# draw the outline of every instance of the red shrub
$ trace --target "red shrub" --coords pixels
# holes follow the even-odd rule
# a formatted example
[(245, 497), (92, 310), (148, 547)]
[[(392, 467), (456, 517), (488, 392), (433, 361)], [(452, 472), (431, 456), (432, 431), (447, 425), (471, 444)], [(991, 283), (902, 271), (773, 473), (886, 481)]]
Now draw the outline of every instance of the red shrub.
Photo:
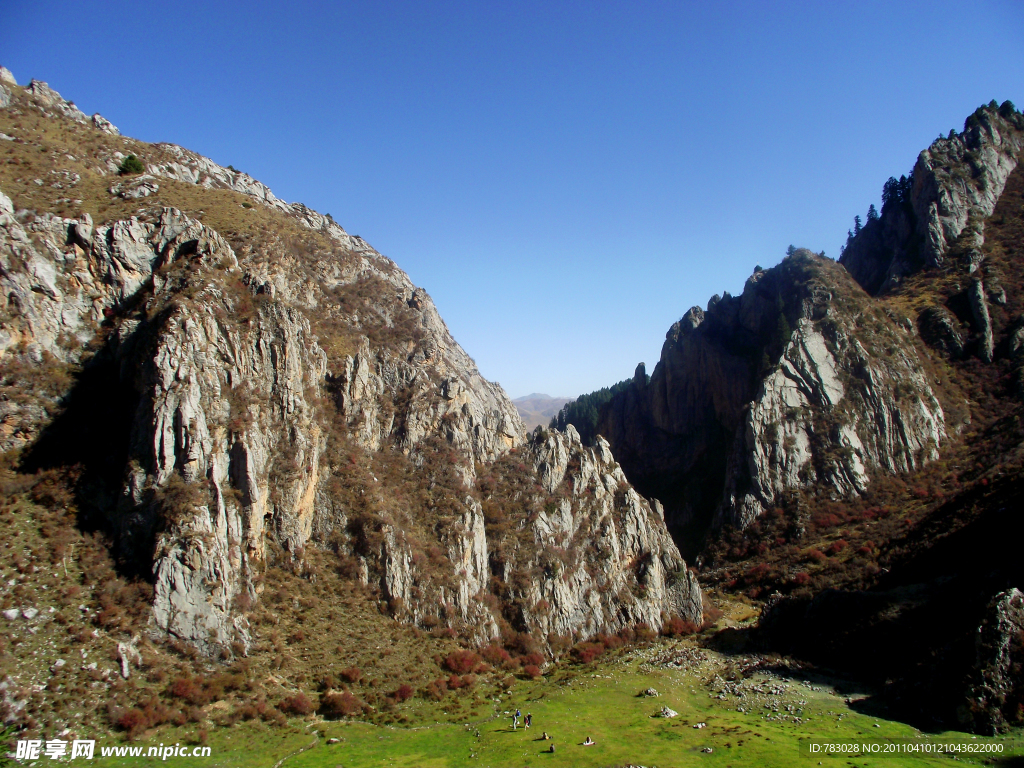
[(531, 664), (527, 664), (524, 668), (524, 672), (530, 677), (535, 679), (541, 677), (541, 671), (539, 667), (535, 665)]
[(325, 715), (330, 716), (351, 716), (359, 713), (363, 710), (364, 704), (359, 699), (349, 692), (332, 692), (325, 695), (321, 701), (320, 711)]
[(834, 527), (839, 525), (843, 522), (841, 518), (834, 514), (830, 513), (818, 513), (813, 515), (812, 516), (811, 521), (813, 526), (820, 529)]
[(581, 642), (574, 647), (573, 652), (577, 657), (581, 663), (587, 664), (592, 662), (604, 653), (606, 649), (602, 643), (590, 642)]
[(799, 572), (794, 576), (792, 580), (794, 585), (799, 587), (807, 584), (812, 580), (808, 573), (804, 572)]
[(279, 703), (278, 707), (281, 711), (302, 716), (311, 714), (315, 709), (314, 702), (305, 694), (301, 692), (286, 698)]
[(134, 739), (140, 733), (149, 727), (149, 721), (145, 714), (140, 709), (132, 709), (123, 713), (117, 720), (117, 725), (128, 733), (130, 739)]
[(344, 680), (351, 684), (356, 684), (362, 677), (362, 673), (358, 667), (353, 666), (342, 671), (341, 675)]
[(213, 699), (212, 692), (206, 689), (200, 679), (186, 676), (175, 679), (168, 688), (168, 692), (171, 696), (183, 699), (196, 706), (202, 706), (209, 703)]
[(681, 636), (693, 634), (697, 631), (697, 626), (693, 623), (685, 620), (678, 616), (671, 616), (665, 623), (662, 628), (662, 634), (669, 636)]
[(451, 690), (457, 690), (463, 687), (463, 680), (458, 676), (453, 674), (448, 678), (447, 683), (447, 687)]
[(827, 561), (827, 557), (824, 553), (817, 549), (813, 549), (808, 552), (806, 556), (806, 560), (810, 562), (823, 563), (826, 559)]
[(492, 644), (482, 648), (481, 653), (484, 659), (493, 666), (499, 666), (511, 660), (510, 654), (503, 648)]
[(826, 553), (830, 555), (835, 555), (841, 552), (847, 548), (848, 542), (842, 538), (834, 542), (826, 549)]
[(413, 688), (407, 684), (402, 684), (393, 694), (394, 698), (399, 702), (403, 702), (411, 698), (414, 692)]
[(525, 665), (543, 666), (545, 660), (542, 654), (535, 652), (521, 657), (521, 662)]
[(461, 650), (450, 653), (445, 660), (444, 665), (452, 672), (456, 674), (465, 674), (473, 671), (482, 660), (478, 654), (469, 650)]

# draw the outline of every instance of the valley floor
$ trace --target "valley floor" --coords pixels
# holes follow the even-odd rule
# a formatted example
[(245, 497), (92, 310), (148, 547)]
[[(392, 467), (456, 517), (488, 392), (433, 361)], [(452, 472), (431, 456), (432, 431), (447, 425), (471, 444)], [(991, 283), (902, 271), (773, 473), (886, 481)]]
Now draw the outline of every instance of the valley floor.
[[(870, 693), (803, 672), (785, 660), (745, 655), (725, 655), (697, 647), (691, 640), (659, 641), (586, 666), (556, 665), (545, 678), (534, 681), (517, 680), (510, 690), (478, 688), (474, 693), (436, 703), (413, 700), (404, 705), (406, 717), (417, 726), (395, 727), (343, 721), (293, 720), (285, 729), (245, 722), (208, 731), (209, 758), (170, 758), (165, 765), (301, 768), (377, 766), (628, 766), (808, 766), (813, 764), (871, 766), (947, 765), (952, 758), (967, 764), (1011, 765), (1024, 756), (1024, 734), (1017, 732), (995, 739), (950, 732), (929, 734), (873, 714)], [(1003, 750), (984, 754), (857, 756), (811, 757), (808, 742), (839, 744), (896, 743), (903, 749), (923, 750), (942, 743), (980, 750)], [(145, 734), (132, 745), (195, 744), (192, 728), (165, 728)], [(533, 728), (513, 730), (511, 716), (516, 709), (533, 714)], [(103, 758), (106, 765), (138, 765), (139, 759)], [(674, 717), (658, 717), (663, 706), (679, 713)], [(463, 707), (481, 714), (456, 715)], [(588, 735), (596, 744), (582, 746)], [(651, 687), (657, 696), (642, 693)]]

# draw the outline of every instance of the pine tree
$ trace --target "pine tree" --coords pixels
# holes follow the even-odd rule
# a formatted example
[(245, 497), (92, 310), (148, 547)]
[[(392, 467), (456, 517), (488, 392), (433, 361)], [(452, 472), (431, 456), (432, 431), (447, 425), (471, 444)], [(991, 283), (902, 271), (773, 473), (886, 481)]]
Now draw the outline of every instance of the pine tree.
[(878, 220), (879, 216), (878, 212), (872, 203), (869, 207), (867, 215), (867, 219), (869, 222)]

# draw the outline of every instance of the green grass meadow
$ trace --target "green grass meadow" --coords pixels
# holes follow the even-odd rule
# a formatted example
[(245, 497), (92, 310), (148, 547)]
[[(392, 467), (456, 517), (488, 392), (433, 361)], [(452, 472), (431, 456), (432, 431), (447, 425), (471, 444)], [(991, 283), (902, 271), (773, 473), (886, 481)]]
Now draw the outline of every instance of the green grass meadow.
[[(411, 701), (403, 712), (416, 725), (397, 727), (340, 721), (293, 721), (286, 730), (248, 723), (209, 731), (208, 743), (213, 757), (168, 759), (165, 765), (256, 766), (299, 768), (357, 768), (361, 766), (429, 767), (466, 766), (501, 768), (517, 766), (586, 767), (635, 765), (654, 766), (815, 766), (908, 766), (953, 765), (953, 755), (811, 756), (802, 740), (858, 742), (900, 740), (913, 745), (948, 741), (974, 745), (1001, 744), (1004, 750), (997, 758), (959, 754), (957, 764), (1010, 764), (1024, 754), (1020, 733), (993, 739), (953, 733), (924, 735), (907, 725), (857, 712), (845, 703), (849, 692), (839, 693), (824, 685), (758, 675), (749, 682), (786, 683), (791, 693), (781, 699), (802, 703), (787, 721), (765, 720), (779, 715), (730, 695), (721, 700), (698, 674), (646, 664), (637, 654), (627, 654), (587, 667), (558, 667), (544, 680), (518, 681), (510, 691), (491, 692), (488, 715), (452, 722), (446, 714), (446, 702)], [(144, 746), (190, 740), (188, 730), (163, 729), (136, 742)], [(533, 728), (512, 730), (510, 714), (517, 708), (533, 714)], [(110, 765), (158, 762), (155, 758), (107, 759), (98, 761)], [(665, 705), (678, 712), (675, 718), (653, 717)], [(651, 686), (661, 694), (656, 699), (637, 695)], [(581, 744), (588, 735), (596, 742), (592, 747)], [(552, 736), (550, 741), (541, 740), (544, 730)]]

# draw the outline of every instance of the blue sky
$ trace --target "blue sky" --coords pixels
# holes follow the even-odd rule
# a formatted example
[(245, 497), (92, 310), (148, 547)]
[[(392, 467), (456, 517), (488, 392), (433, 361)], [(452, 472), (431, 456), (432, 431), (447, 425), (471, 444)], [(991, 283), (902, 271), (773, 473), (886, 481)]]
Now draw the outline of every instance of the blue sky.
[(535, 391), (572, 397), (631, 376), (637, 361), (654, 370), (666, 329), (690, 307), (724, 291), (739, 292), (754, 266), (776, 264), (790, 243), (836, 256), (855, 215), (878, 203), (885, 179), (909, 171), (919, 151), (990, 99), (1024, 101), (1024, 2), (691, 3), (411, 2), (406, 3), (6, 2), (0, 5), (0, 60), (22, 83), (41, 78), (89, 113), (100, 111), (126, 134), (149, 141), (172, 141), (253, 174), (280, 196), (323, 211), (394, 259), (433, 296), (450, 329), (487, 377), (501, 382), (514, 398)]

